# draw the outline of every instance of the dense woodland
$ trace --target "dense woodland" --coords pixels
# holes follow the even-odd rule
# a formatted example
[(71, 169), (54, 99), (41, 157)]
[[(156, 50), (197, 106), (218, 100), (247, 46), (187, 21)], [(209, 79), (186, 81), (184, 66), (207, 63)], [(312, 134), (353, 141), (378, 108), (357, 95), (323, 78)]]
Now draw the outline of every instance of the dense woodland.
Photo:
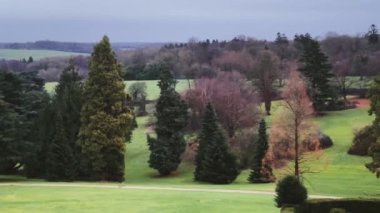
[[(168, 44), (160, 48), (144, 48), (131, 51), (113, 51), (109, 39), (105, 36), (94, 48), (90, 57), (80, 56), (70, 58), (49, 58), (35, 61), (31, 58), (19, 61), (0, 61), (0, 174), (20, 174), (29, 177), (45, 178), (50, 181), (69, 181), (78, 180), (123, 182), (125, 178), (125, 144), (130, 142), (137, 124), (136, 117), (150, 114), (151, 118), (147, 139), (150, 153), (148, 164), (162, 176), (168, 176), (177, 170), (185, 154), (190, 152), (194, 155), (190, 160), (195, 166), (194, 181), (222, 184), (232, 183), (243, 169), (250, 169), (249, 183), (269, 183), (277, 180), (272, 170), (283, 167), (292, 162), (292, 175), (280, 181), (277, 187), (276, 203), (280, 207), (285, 203), (297, 204), (307, 199), (307, 192), (301, 181), (304, 173), (310, 172), (310, 168), (303, 167), (305, 161), (317, 160), (324, 150), (334, 145), (331, 138), (319, 129), (311, 118), (322, 115), (328, 110), (341, 110), (354, 107), (347, 95), (366, 95), (368, 87), (362, 84), (367, 78), (373, 80), (368, 95), (371, 101), (369, 113), (376, 115), (372, 125), (356, 132), (349, 154), (371, 156), (373, 160), (364, 165), (371, 171), (380, 176), (379, 124), (380, 120), (380, 79), (373, 77), (380, 74), (380, 44), (376, 26), (372, 25), (365, 36), (344, 36), (331, 34), (319, 41), (308, 34), (298, 34), (291, 40), (279, 32), (274, 42), (261, 41), (242, 36), (229, 41), (198, 41), (192, 38), (188, 43)], [(142, 82), (131, 84), (126, 94), (124, 80), (159, 80), (160, 95), (151, 112), (146, 109), (147, 99), (146, 85)], [(180, 95), (176, 90), (177, 79), (188, 79), (188, 89)], [(44, 89), (44, 81), (59, 81), (54, 94), (48, 94)], [(277, 100), (283, 111), (272, 116), (272, 100)], [(271, 126), (267, 132), (266, 116), (271, 116)], [(295, 200), (285, 200), (288, 193), (295, 193)]]

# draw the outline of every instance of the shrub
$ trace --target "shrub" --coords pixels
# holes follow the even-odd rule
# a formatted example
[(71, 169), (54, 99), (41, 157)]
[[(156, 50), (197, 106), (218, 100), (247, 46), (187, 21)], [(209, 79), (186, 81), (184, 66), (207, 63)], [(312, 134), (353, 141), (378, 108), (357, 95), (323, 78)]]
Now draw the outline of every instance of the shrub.
[(368, 151), (371, 146), (372, 145), (376, 142), (376, 138), (373, 131), (373, 127), (371, 126), (367, 126), (362, 129), (356, 132), (353, 140), (353, 144), (352, 145), (348, 151), (348, 154), (357, 155), (363, 156), (368, 155)]
[(321, 132), (320, 134), (319, 132), (319, 137), (320, 147), (321, 149), (325, 149), (330, 147), (333, 146), (333, 142), (331, 138), (328, 135)]
[(286, 204), (295, 205), (303, 203), (307, 198), (307, 190), (296, 176), (286, 176), (286, 177), (279, 181), (276, 187), (276, 195), (275, 200), (277, 207), (281, 207)]
[(297, 208), (296, 213), (321, 213), (340, 212), (344, 212), (359, 213), (363, 212), (368, 213), (375, 213), (379, 212), (380, 206), (380, 200), (376, 199), (365, 199), (367, 200), (359, 199), (312, 199), (314, 200), (309, 200), (303, 203)]
[(245, 169), (249, 168), (252, 164), (254, 149), (255, 149), (255, 145), (254, 141), (257, 141), (258, 136), (254, 133), (252, 129), (251, 128), (249, 129), (245, 129), (237, 132), (234, 137), (229, 139), (229, 143), (234, 154), (238, 159), (240, 169)]

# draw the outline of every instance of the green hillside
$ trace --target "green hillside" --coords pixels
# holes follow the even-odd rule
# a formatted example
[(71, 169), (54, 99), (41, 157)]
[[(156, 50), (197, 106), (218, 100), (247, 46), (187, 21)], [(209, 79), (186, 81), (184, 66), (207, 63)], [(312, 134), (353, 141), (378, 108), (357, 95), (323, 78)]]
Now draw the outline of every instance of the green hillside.
[(87, 54), (72, 52), (57, 51), (49, 50), (36, 50), (16, 49), (0, 49), (0, 59), (10, 59), (19, 60), (25, 58), (26, 60), (31, 56), (32, 58), (36, 60), (49, 57), (68, 56), (83, 55), (87, 55)]

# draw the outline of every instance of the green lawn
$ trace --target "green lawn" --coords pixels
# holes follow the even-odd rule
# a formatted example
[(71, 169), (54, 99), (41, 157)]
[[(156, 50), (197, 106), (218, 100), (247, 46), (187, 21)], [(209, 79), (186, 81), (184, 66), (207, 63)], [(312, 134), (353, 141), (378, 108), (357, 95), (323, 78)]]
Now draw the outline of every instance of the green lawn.
[(0, 59), (12, 59), (19, 60), (25, 58), (27, 61), (30, 56), (35, 60), (37, 60), (42, 58), (53, 57), (64, 56), (85, 55), (89, 55), (87, 54), (72, 52), (57, 51), (49, 50), (36, 50), (16, 49), (0, 49)]
[(274, 207), (272, 196), (265, 196), (241, 194), (218, 193), (212, 192), (200, 192), (196, 193), (192, 192), (164, 191), (132, 190), (100, 188), (92, 188), (58, 187), (0, 187), (0, 212), (14, 213), (23, 212), (108, 212), (124, 212), (133, 213), (137, 212), (152, 213), (161, 212), (170, 213), (179, 212), (177, 213), (212, 212), (255, 212), (276, 213), (280, 211)]

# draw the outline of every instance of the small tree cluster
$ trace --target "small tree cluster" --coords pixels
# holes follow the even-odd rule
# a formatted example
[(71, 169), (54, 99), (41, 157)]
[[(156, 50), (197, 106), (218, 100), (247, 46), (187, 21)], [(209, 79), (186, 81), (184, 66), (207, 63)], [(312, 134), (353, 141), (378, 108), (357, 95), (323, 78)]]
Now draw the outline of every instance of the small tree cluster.
[(147, 114), (146, 109), (146, 103), (147, 91), (146, 93), (147, 87), (145, 82), (137, 82), (132, 84), (131, 84), (128, 89), (128, 91), (131, 97), (134, 104), (138, 106), (138, 110), (137, 114), (138, 116), (142, 116)]
[(216, 78), (211, 79), (207, 78), (203, 78), (195, 81), (193, 89), (188, 90), (184, 96), (190, 107), (192, 112), (190, 120), (190, 125), (193, 130), (198, 130), (201, 125), (201, 117), (205, 112), (207, 103), (211, 101), (220, 122), (230, 138), (235, 137), (236, 130), (254, 126), (258, 123), (258, 104), (257, 93), (250, 83), (240, 74), (236, 72), (219, 72)]

